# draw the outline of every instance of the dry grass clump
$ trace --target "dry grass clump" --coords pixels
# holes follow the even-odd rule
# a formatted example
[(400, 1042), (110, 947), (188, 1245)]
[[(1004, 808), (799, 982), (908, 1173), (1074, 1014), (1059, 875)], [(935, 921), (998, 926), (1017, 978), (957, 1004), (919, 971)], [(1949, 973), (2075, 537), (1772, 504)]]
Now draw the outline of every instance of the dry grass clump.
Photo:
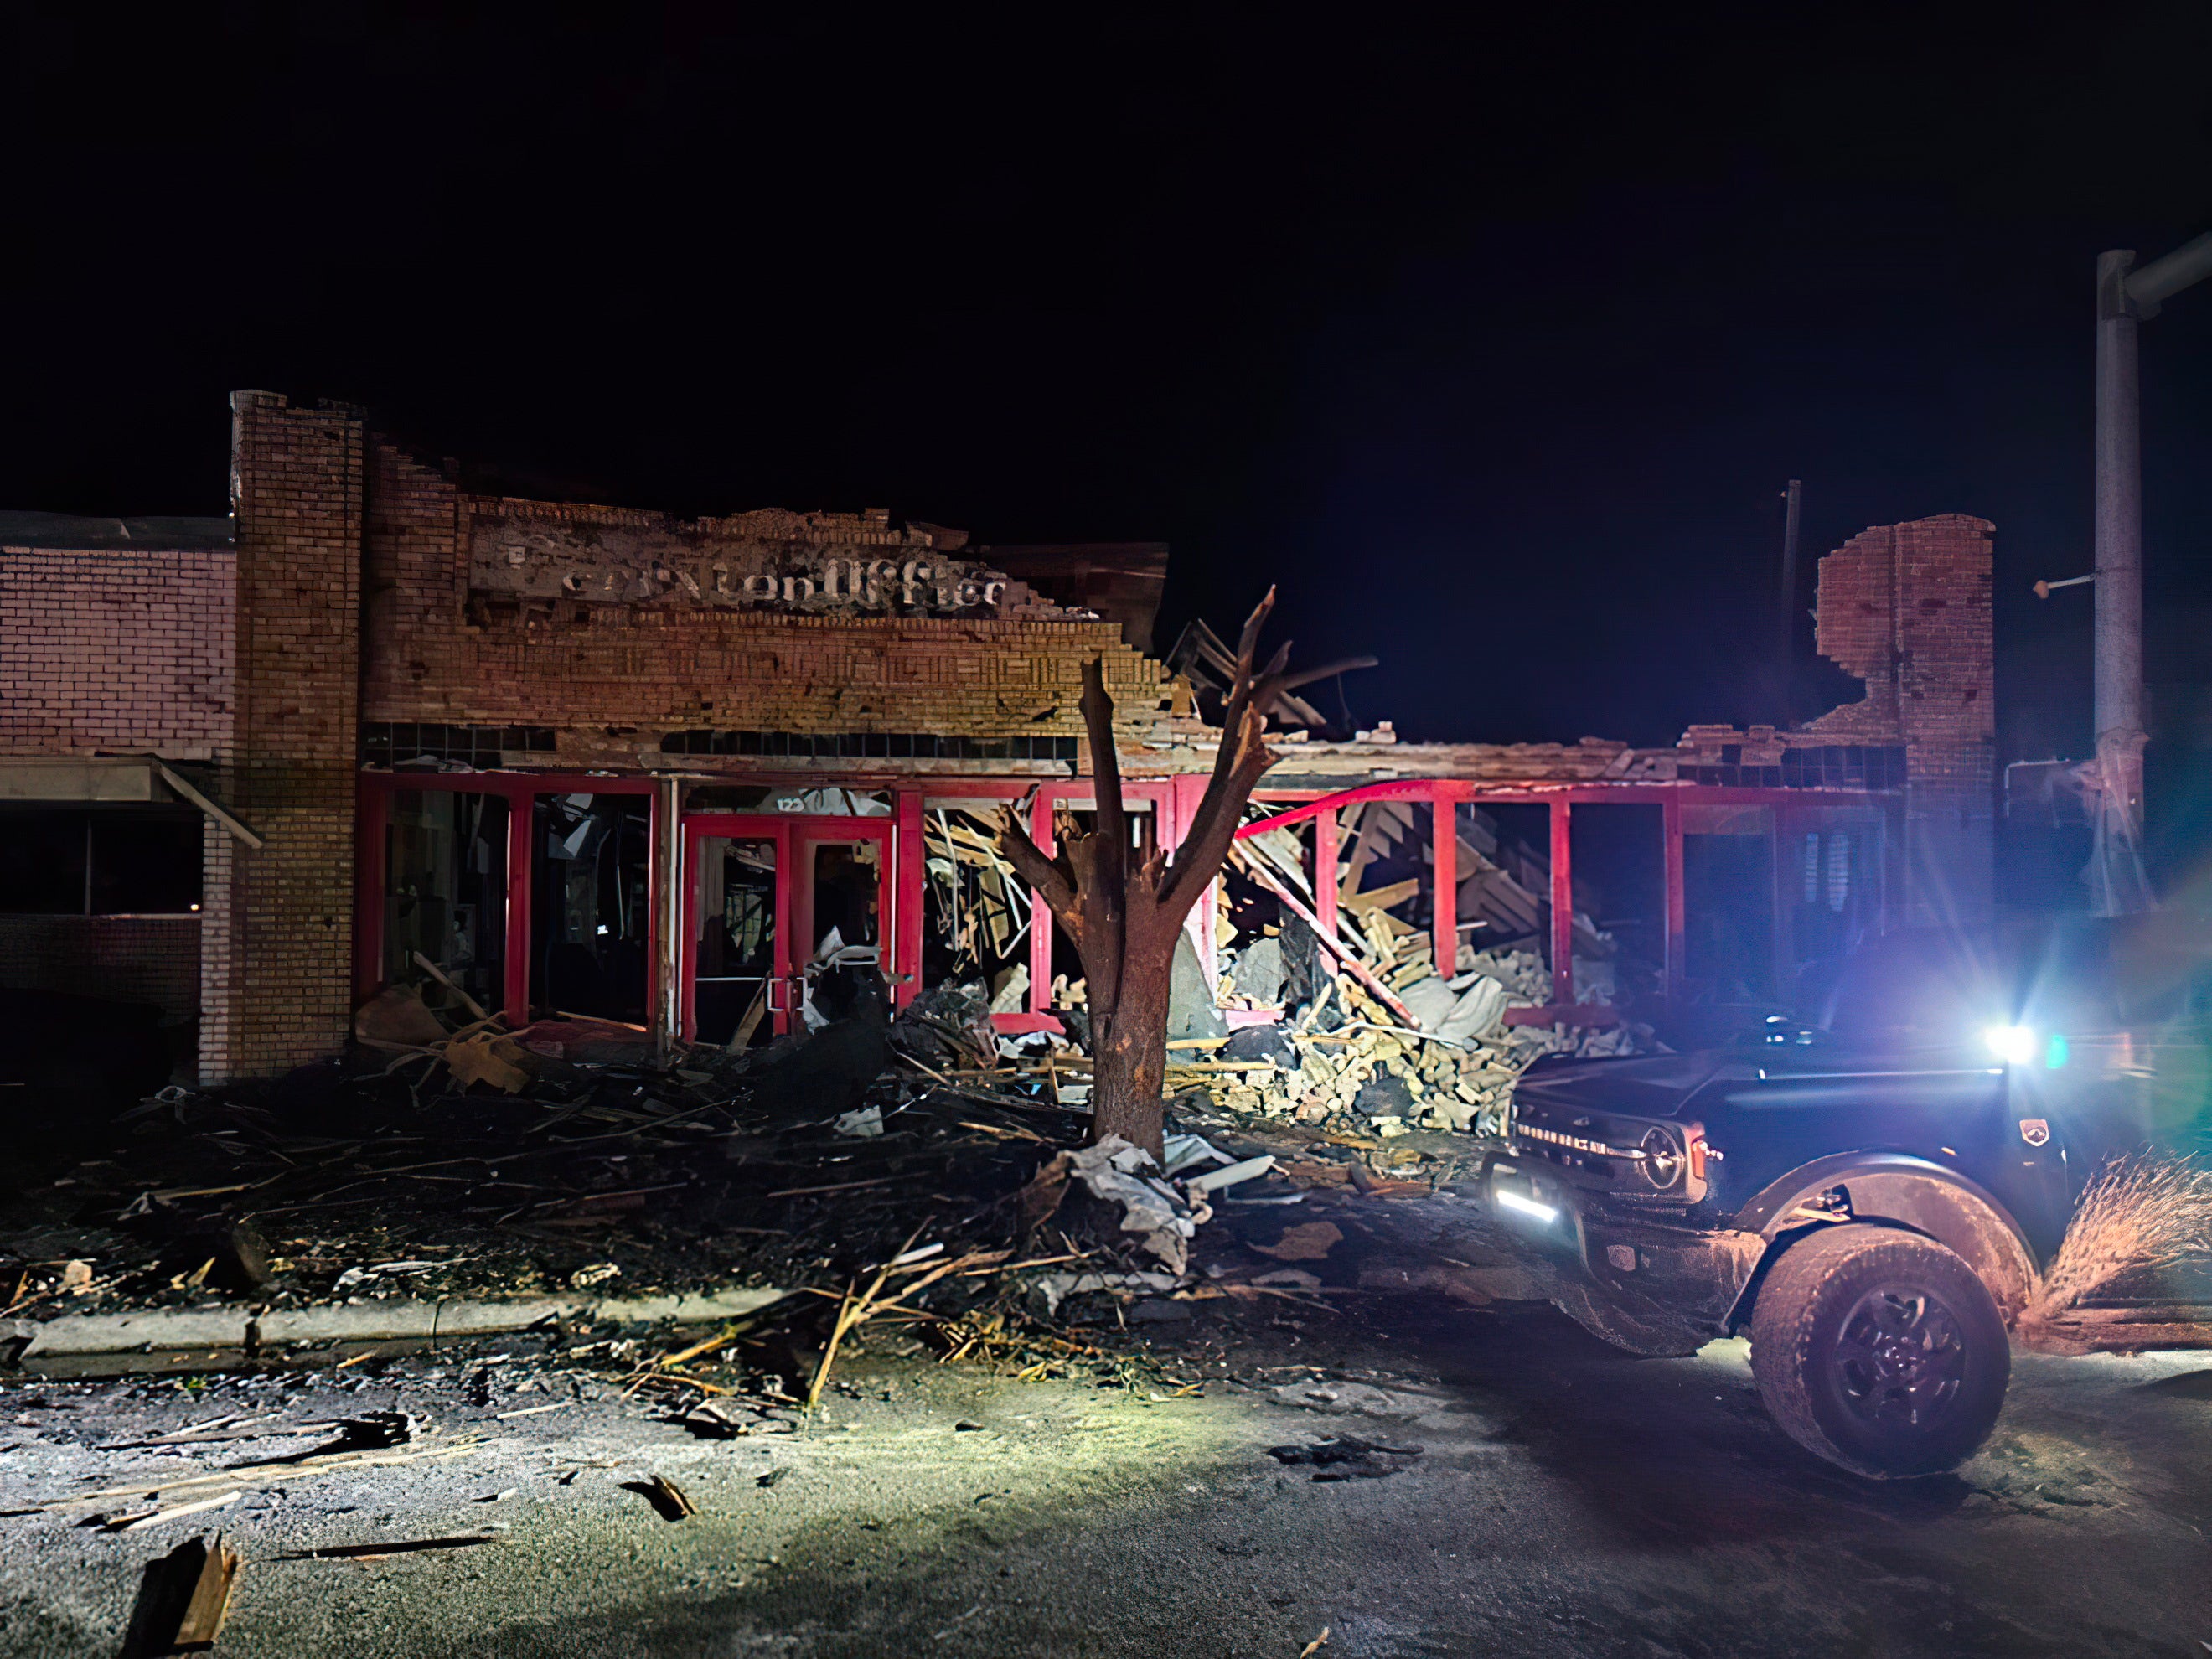
[(2080, 1199), (2062, 1244), (2043, 1279), (2030, 1317), (2055, 1318), (2082, 1298), (2130, 1272), (2170, 1267), (2193, 1255), (2212, 1252), (2212, 1169), (2182, 1157), (2144, 1155), (2115, 1160), (2091, 1179)]

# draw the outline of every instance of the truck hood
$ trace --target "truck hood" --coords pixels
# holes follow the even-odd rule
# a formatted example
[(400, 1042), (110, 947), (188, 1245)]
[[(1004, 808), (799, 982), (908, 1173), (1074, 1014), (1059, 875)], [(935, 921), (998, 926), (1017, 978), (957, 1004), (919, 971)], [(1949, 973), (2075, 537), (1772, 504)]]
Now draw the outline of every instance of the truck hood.
[(1547, 1066), (1520, 1081), (1515, 1090), (1516, 1103), (1612, 1113), (1644, 1118), (1673, 1118), (1713, 1078), (1729, 1066), (1748, 1072), (1741, 1055), (1709, 1050), (1698, 1053), (1582, 1061)]

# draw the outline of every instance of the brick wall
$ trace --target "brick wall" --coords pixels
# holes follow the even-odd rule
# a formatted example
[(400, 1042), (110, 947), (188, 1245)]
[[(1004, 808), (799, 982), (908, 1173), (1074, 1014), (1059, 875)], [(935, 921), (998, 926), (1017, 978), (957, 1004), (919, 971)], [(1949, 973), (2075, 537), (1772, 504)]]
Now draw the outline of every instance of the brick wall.
[[(1115, 622), (1070, 619), (1030, 596), (1011, 616), (794, 615), (702, 606), (672, 592), (662, 602), (605, 605), (470, 591), (470, 541), (483, 521), (556, 520), (565, 533), (700, 540), (736, 520), (682, 525), (655, 514), (502, 501), (463, 494), (436, 471), (379, 442), (370, 456), (365, 566), (368, 609), (362, 716), (368, 720), (554, 727), (556, 751), (527, 757), (532, 765), (665, 764), (660, 743), (669, 731), (886, 732), (974, 736), (1078, 735), (1081, 663), (1101, 653), (1125, 730), (1147, 729), (1161, 700), (1159, 666), (1123, 644)], [(841, 515), (744, 515), (800, 521), (815, 545), (840, 556), (913, 550), (884, 520)], [(686, 768), (720, 763), (688, 756)]]
[(210, 840), (204, 906), (203, 1073), (211, 1076), (270, 1075), (337, 1051), (349, 1031), (364, 444), (359, 416), (342, 409), (295, 409), (273, 392), (234, 394), (234, 501), (237, 542), (236, 719), (223, 781), (240, 814), (267, 839), (257, 852)]
[(200, 917), (26, 915), (0, 917), (0, 987), (49, 990), (118, 1001), (151, 1003), (173, 1015), (189, 1016), (198, 1009), (200, 988)]
[(1907, 756), (1905, 923), (1981, 922), (1991, 908), (1995, 757), (1991, 539), (1994, 526), (1976, 517), (1949, 514), (1865, 531), (1820, 562), (1816, 641), (1821, 653), (1868, 683), (1867, 696), (1811, 722), (1806, 730), (1834, 741), (1903, 744)]
[(71, 550), (0, 547), (0, 755), (53, 755), (118, 750), (153, 750), (173, 760), (215, 758), (229, 742), (234, 690), (231, 674), (236, 579), (234, 554), (228, 549)]

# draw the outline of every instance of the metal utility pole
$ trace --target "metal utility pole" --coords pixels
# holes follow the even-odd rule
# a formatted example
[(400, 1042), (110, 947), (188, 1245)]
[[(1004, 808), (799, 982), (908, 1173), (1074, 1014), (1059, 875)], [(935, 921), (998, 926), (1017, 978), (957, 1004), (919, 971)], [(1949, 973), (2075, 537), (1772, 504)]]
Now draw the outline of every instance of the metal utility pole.
[(2212, 273), (2212, 234), (2207, 234), (2136, 272), (2134, 251), (2109, 251), (2099, 256), (2095, 376), (2095, 613), (2094, 722), (2100, 802), (2090, 878), (2093, 914), (2110, 916), (2148, 909), (2154, 904), (2141, 860), (2144, 731), (2142, 638), (2141, 459), (2137, 334), (2139, 321), (2157, 316), (2161, 301)]
[(1802, 496), (1802, 481), (1790, 479), (1783, 495), (1786, 503), (1782, 567), (1778, 668), (1778, 727), (1787, 730), (1795, 723), (1794, 673), (1797, 623), (1798, 564)]

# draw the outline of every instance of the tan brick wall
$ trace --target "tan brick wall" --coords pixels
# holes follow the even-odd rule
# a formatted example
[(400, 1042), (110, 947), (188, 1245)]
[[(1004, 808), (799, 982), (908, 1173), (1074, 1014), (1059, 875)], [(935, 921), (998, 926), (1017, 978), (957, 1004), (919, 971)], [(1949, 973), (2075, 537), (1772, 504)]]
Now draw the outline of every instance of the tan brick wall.
[[(693, 607), (471, 599), (464, 540), (471, 514), (531, 508), (464, 495), (434, 471), (379, 442), (371, 456), (365, 565), (368, 602), (363, 719), (556, 728), (558, 750), (531, 763), (606, 766), (656, 754), (665, 732), (691, 729), (848, 732), (887, 732), (973, 736), (1079, 735), (1080, 665), (1100, 654), (1125, 728), (1148, 727), (1160, 701), (1160, 667), (1121, 643), (1115, 623), (997, 617), (797, 616)], [(658, 515), (578, 508), (628, 529), (670, 523)]]
[(338, 1050), (349, 1030), (364, 443), (360, 417), (340, 409), (294, 409), (277, 394), (250, 392), (234, 395), (234, 484), (237, 532), (237, 684), (234, 741), (224, 781), (240, 816), (267, 839), (260, 850), (209, 848), (203, 1071), (212, 1076), (271, 1075)]

